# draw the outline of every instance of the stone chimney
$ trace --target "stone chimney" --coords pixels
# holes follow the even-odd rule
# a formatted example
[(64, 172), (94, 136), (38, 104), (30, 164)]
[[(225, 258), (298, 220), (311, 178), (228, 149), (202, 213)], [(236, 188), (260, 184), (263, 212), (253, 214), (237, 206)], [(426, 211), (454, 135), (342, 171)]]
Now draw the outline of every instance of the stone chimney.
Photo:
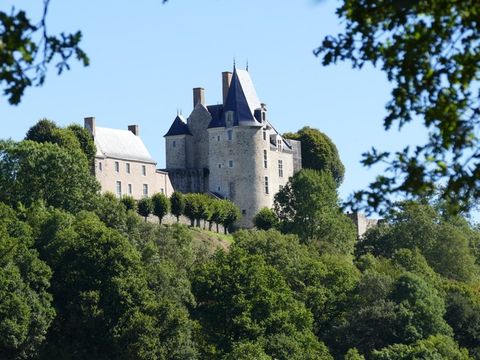
[(129, 125), (128, 128), (128, 130), (132, 132), (134, 135), (139, 136), (139, 125)]
[(85, 117), (84, 120), (84, 128), (90, 132), (90, 133), (93, 137), (95, 136), (95, 132), (96, 124), (95, 117)]
[(193, 107), (195, 108), (199, 103), (203, 105), (205, 105), (205, 100), (204, 89), (200, 87), (198, 87), (193, 89)]
[(228, 72), (222, 72), (222, 80), (223, 98), (223, 103), (225, 106), (225, 103), (230, 85), (232, 77), (232, 73), (227, 71)]

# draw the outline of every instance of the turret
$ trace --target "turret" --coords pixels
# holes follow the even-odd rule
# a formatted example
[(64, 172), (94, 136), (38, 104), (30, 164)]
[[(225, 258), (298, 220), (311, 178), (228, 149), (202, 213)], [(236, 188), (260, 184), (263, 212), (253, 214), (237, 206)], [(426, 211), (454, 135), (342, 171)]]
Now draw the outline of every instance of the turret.
[(191, 137), (192, 135), (182, 115), (177, 115), (170, 128), (164, 136), (166, 145), (166, 169), (183, 169), (187, 168), (187, 138)]

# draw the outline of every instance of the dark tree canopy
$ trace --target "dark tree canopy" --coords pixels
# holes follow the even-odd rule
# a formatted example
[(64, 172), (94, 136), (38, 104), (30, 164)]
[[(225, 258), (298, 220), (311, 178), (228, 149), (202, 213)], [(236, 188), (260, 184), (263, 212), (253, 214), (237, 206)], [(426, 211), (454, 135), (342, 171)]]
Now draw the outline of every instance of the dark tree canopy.
[(442, 197), (450, 202), (451, 212), (469, 208), (470, 200), (480, 198), (478, 179), (480, 175), (480, 143), (479, 132), (480, 110), (479, 92), (480, 60), (480, 29), (478, 20), (480, 16), (480, 2), (473, 0), (442, 1), (354, 0), (344, 0), (336, 12), (345, 25), (345, 30), (336, 36), (327, 36), (314, 54), (321, 57), (324, 65), (328, 65), (343, 61), (351, 61), (354, 69), (369, 64), (380, 67), (386, 74), (393, 87), (390, 101), (386, 104), (387, 115), (383, 123), (386, 130), (396, 127), (402, 128), (406, 123), (421, 121), (428, 131), (428, 141), (413, 148), (407, 147), (393, 154), (373, 149), (364, 155), (363, 164), (367, 166), (382, 162), (388, 162), (387, 172), (376, 179), (368, 190), (357, 192), (352, 200), (377, 210), (383, 210), (391, 205), (393, 193), (414, 197), (434, 193), (437, 183), (445, 184), (441, 191)]
[(342, 163), (336, 146), (328, 136), (317, 129), (306, 126), (295, 133), (290, 133), (284, 134), (284, 137), (301, 141), (302, 167), (322, 171), (330, 172), (338, 187), (343, 181), (345, 170), (343, 163)]

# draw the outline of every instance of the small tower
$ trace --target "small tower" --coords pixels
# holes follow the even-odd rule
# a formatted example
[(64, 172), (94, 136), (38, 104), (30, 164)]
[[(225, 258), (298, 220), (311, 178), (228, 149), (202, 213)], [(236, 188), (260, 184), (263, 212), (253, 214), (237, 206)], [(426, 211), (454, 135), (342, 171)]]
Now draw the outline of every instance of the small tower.
[(170, 128), (164, 136), (166, 145), (166, 169), (183, 169), (187, 168), (187, 156), (188, 138), (192, 136), (192, 135), (182, 115), (177, 115)]

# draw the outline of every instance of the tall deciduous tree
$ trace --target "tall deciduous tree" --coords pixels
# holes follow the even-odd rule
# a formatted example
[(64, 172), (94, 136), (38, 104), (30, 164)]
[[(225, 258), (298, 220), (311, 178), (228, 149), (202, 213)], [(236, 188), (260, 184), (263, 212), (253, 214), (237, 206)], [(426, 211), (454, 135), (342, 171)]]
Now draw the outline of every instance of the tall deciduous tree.
[(444, 1), (344, 0), (336, 12), (345, 25), (345, 30), (336, 36), (327, 36), (314, 53), (322, 58), (324, 66), (343, 61), (351, 61), (354, 68), (360, 68), (367, 64), (378, 66), (384, 71), (393, 88), (390, 101), (386, 105), (387, 115), (383, 122), (386, 130), (396, 127), (400, 128), (412, 121), (422, 121), (428, 132), (427, 143), (407, 148), (392, 154), (374, 149), (364, 156), (363, 164), (367, 166), (385, 161), (389, 163), (388, 172), (380, 176), (370, 185), (370, 189), (355, 193), (353, 203), (363, 199), (365, 205), (381, 210), (390, 207), (393, 193), (415, 196), (434, 193), (437, 183), (442, 182), (441, 194), (450, 204), (453, 211), (469, 208), (471, 199), (479, 199), (480, 147), (479, 127), (480, 113), (479, 89), (480, 65), (480, 29), (478, 25), (480, 3), (475, 0)]
[(13, 209), (0, 202), (0, 358), (8, 360), (32, 358), (37, 358), (39, 349), (44, 341), (49, 327), (55, 315), (55, 311), (52, 305), (53, 299), (49, 291), (50, 281), (52, 272), (49, 266), (39, 258), (38, 253), (34, 248), (34, 241), (30, 227), (18, 219)]
[(309, 169), (303, 169), (292, 177), (283, 189), (276, 194), (274, 206), (282, 231), (297, 234), (304, 243), (316, 242), (325, 250), (343, 253), (352, 253), (356, 236), (353, 224), (340, 210), (336, 184), (329, 172), (321, 172)]
[(153, 210), (153, 203), (151, 198), (147, 197), (145, 197), (138, 201), (137, 207), (137, 211), (139, 215), (143, 216), (145, 221), (146, 222), (149, 215), (152, 214)]
[(39, 200), (43, 200), (46, 204), (72, 212), (77, 212), (81, 210), (94, 208), (95, 197), (99, 189), (99, 184), (91, 174), (86, 157), (79, 149), (73, 149), (67, 150), (51, 143), (38, 143), (31, 141), (24, 141), (17, 143), (9, 141), (0, 141), (0, 200), (9, 204), (20, 202), (28, 206)]

